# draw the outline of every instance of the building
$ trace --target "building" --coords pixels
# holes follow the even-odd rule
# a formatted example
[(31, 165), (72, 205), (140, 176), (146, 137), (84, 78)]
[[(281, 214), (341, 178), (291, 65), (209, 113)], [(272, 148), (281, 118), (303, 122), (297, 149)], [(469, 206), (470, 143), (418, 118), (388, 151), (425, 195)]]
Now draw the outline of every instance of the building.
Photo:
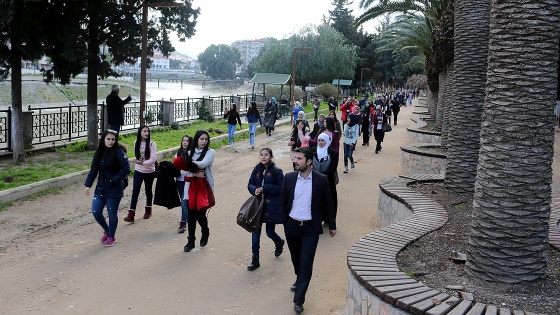
[(248, 66), (252, 63), (253, 59), (257, 57), (260, 52), (261, 48), (265, 45), (267, 39), (260, 39), (256, 40), (243, 40), (232, 42), (231, 47), (237, 48), (241, 54), (242, 64), (236, 68), (236, 73), (245, 73)]

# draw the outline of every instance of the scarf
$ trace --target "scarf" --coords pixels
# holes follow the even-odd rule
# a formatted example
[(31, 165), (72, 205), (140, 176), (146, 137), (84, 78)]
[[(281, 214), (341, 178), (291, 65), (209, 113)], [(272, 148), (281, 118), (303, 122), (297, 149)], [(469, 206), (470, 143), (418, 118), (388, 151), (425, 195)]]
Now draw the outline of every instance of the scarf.
[(317, 156), (319, 161), (326, 157), (328, 157), (328, 149), (330, 145), (331, 141), (330, 137), (325, 133), (321, 133), (318, 137), (318, 139), (324, 140), (326, 143), (325, 147), (321, 148), (320, 146), (317, 146)]

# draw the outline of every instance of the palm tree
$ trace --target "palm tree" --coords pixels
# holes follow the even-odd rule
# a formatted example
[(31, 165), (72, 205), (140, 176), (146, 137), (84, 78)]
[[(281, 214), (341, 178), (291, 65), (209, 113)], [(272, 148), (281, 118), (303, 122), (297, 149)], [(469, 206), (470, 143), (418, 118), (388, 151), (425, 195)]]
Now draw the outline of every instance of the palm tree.
[(559, 58), (559, 46), (560, 4), (558, 0), (534, 0), (529, 7), (523, 0), (504, 0), (491, 2), (487, 82), (480, 138), (480, 150), (474, 197), (471, 230), (467, 252), (467, 273), (485, 280), (509, 283), (518, 283), (546, 278), (548, 225), (550, 212), (554, 131), (554, 119), (553, 110), (558, 82), (557, 65)]
[(486, 81), (490, 9), (490, 0), (466, 0), (457, 2), (455, 6), (454, 75), (455, 90), (450, 113), (454, 123), (447, 125), (448, 133), (447, 160), (445, 182), (445, 187), (459, 193), (473, 193), (480, 146), (480, 137), (481, 119), (484, 101)]

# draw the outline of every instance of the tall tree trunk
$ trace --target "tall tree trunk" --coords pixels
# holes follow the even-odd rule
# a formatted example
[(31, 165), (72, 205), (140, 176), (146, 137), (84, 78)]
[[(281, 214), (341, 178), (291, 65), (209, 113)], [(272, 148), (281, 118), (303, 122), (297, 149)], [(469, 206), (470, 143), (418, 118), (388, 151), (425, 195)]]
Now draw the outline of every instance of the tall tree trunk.
[(9, 61), (11, 68), (11, 96), (12, 100), (11, 123), (11, 141), (13, 156), (13, 160), (23, 162), (25, 159), (25, 151), (23, 139), (22, 112), (22, 105), (21, 68), (22, 64), (21, 59), (22, 53), (21, 40), (18, 34), (20, 27), (22, 11), (21, 2), (17, 1), (13, 3), (13, 15), (11, 25), (11, 34), (10, 39), (11, 49), (10, 61)]
[(441, 132), (443, 127), (443, 114), (445, 110), (445, 99), (446, 101), (445, 95), (447, 80), (447, 73), (448, 75), (447, 68), (439, 73), (439, 84), (438, 101), (437, 105), (436, 124), (436, 130)]
[(557, 85), (557, 71), (560, 17), (560, 0), (504, 0), (492, 2), (490, 28), (486, 97), (482, 120), (478, 170), (475, 186), (471, 232), (467, 253), (467, 272), (484, 280), (511, 283), (525, 282), (546, 278), (548, 227), (550, 212), (554, 131), (554, 108)]
[(88, 3), (89, 16), (90, 18), (88, 26), (88, 65), (87, 88), (87, 143), (88, 150), (95, 150), (98, 144), (98, 118), (97, 105), (98, 100), (97, 93), (97, 77), (98, 73), (97, 69), (99, 62), (99, 41), (97, 37), (99, 25), (96, 9), (97, 5), (95, 0), (90, 0)]
[(445, 108), (443, 112), (443, 120), (441, 136), (441, 146), (447, 148), (448, 146), (448, 132), (450, 121), (450, 112), (452, 107), (451, 103), (454, 95), (454, 71), (453, 64), (451, 64), (447, 71), (447, 78), (445, 86), (444, 96), (444, 100)]
[(480, 146), (480, 127), (482, 120), (482, 113), (484, 102), (486, 83), (490, 10), (490, 0), (466, 0), (455, 2), (454, 39), (454, 79), (455, 93), (450, 113), (454, 123), (448, 125), (448, 137), (447, 162), (445, 176), (445, 187), (455, 192), (473, 194)]
[(437, 103), (438, 105), (437, 93), (432, 92), (432, 90), (428, 88), (427, 91), (427, 102), (428, 110), (430, 115), (430, 119), (434, 122), (436, 121), (437, 111)]

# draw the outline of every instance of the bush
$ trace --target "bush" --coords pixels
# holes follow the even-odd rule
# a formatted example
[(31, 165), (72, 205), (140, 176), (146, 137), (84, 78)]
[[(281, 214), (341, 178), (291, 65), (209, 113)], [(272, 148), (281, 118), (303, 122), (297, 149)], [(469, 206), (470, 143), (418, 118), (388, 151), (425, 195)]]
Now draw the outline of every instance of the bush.
[(198, 113), (199, 117), (198, 119), (201, 120), (209, 122), (213, 122), (215, 119), (214, 115), (212, 114), (207, 105), (200, 101), (196, 102), (195, 107)]
[[(278, 102), (281, 100), (281, 96), (285, 95), (288, 100), (290, 101), (290, 96), (291, 86), (287, 85), (284, 86), (282, 90), (282, 94), (280, 92), (280, 86), (278, 85), (267, 85), (265, 88), (265, 98), (267, 99), (273, 97), (275, 97)], [(304, 93), (301, 89), (301, 88), (296, 86), (295, 89), (295, 100), (299, 100), (304, 97)]]
[(322, 96), (323, 99), (326, 100), (330, 97), (334, 95), (336, 96), (337, 94), (337, 87), (332, 84), (328, 83), (322, 83), (324, 84), (320, 84), (316, 89), (315, 87), (314, 94), (316, 96)]

